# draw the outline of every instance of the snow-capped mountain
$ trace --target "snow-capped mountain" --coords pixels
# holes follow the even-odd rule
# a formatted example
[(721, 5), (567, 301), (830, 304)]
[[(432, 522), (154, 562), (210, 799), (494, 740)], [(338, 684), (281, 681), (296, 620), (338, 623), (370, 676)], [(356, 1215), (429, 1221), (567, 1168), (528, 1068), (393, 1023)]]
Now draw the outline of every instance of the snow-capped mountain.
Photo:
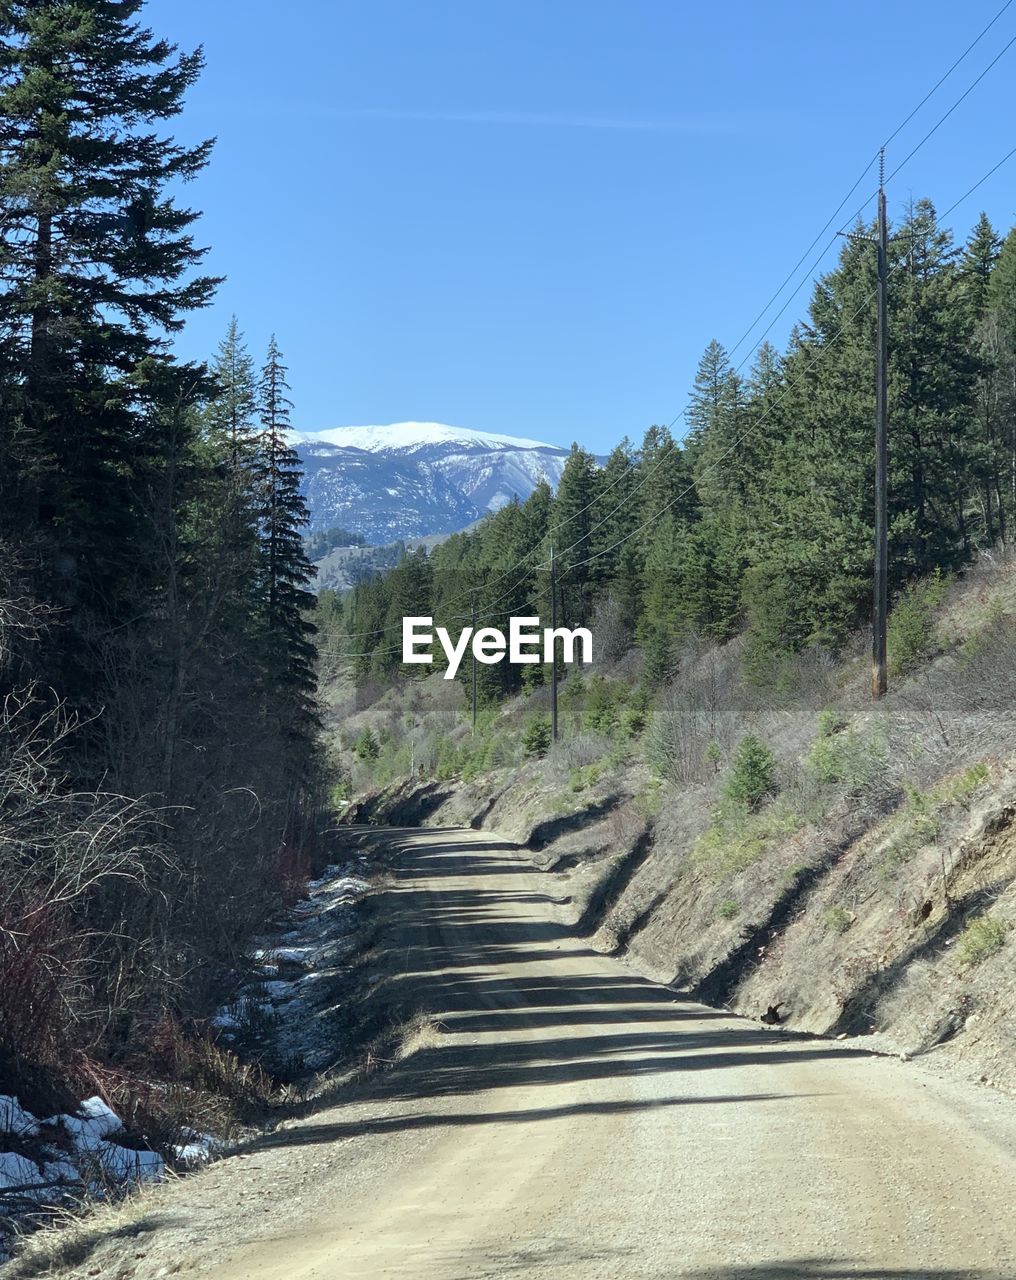
[(292, 439), (305, 467), (305, 485), (314, 531), (341, 525), (376, 543), (460, 530), (488, 511), (496, 510), (515, 496), (524, 501), (543, 478), (556, 488), (569, 450), (539, 441), (438, 424), (409, 422), (380, 426), (341, 427), (314, 433), (295, 432)]

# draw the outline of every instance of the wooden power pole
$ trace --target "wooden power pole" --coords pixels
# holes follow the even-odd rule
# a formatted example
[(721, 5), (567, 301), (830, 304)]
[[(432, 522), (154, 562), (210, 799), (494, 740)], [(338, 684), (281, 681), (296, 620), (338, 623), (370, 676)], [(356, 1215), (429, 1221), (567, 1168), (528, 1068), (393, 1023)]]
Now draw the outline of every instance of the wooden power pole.
[[(558, 702), (557, 643), (555, 638), (552, 642), (551, 714), (552, 742), (558, 742)], [(552, 631), (556, 630), (557, 618), (556, 573), (555, 549), (552, 544), (550, 554), (551, 627)]]
[[(472, 650), (471, 681), (472, 734), (475, 738), (477, 726), (477, 713), (478, 709), (477, 698), (477, 661), (475, 653), (475, 646)], [(472, 637), (475, 639), (477, 617), (476, 616), (475, 590), (472, 594), (471, 610), (472, 630)]]
[(887, 519), (887, 446), (888, 424), (887, 384), (888, 368), (888, 323), (887, 310), (888, 270), (886, 201), (884, 189), (884, 149), (880, 154), (880, 182), (878, 196), (877, 263), (878, 276), (877, 297), (877, 338), (875, 468), (875, 533), (872, 666), (872, 699), (880, 699), (887, 691), (888, 538)]

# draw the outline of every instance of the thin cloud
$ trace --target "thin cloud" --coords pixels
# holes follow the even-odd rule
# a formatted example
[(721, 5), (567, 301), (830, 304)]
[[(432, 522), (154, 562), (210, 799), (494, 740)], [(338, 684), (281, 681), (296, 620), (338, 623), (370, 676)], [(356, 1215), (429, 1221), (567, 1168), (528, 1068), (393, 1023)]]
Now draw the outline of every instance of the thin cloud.
[(405, 122), (440, 123), (538, 128), (680, 133), (689, 135), (725, 133), (739, 131), (748, 125), (757, 126), (758, 118), (701, 115), (678, 118), (653, 119), (507, 111), (450, 111), (385, 108), (359, 108), (339, 111), (340, 116), (351, 119)]

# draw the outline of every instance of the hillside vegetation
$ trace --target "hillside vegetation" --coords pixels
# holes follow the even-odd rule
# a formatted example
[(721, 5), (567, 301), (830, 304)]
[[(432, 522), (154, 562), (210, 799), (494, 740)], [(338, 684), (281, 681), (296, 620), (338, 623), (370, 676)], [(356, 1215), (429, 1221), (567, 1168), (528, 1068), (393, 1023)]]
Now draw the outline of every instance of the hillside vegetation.
[(756, 1018), (773, 1004), (790, 1027), (835, 1034), (870, 1034), (895, 1051), (914, 1054), (945, 1044), (978, 1075), (1014, 1088), (1012, 928), (1016, 922), (1016, 730), (1010, 713), (1016, 686), (1016, 567), (1008, 558), (984, 557), (959, 580), (936, 577), (917, 586), (897, 607), (890, 654), (899, 675), (883, 703), (869, 702), (866, 646), (853, 637), (838, 658), (804, 655), (777, 689), (760, 693), (745, 672), (746, 641), (688, 642), (677, 652), (677, 678), (653, 697), (646, 695), (638, 651), (569, 673), (560, 690), (562, 742), (550, 746), (545, 687), (488, 708), (472, 737), (461, 693), (439, 676), (358, 690), (341, 681), (329, 687), (353, 821), (469, 825), (495, 830), (522, 842), (557, 881), (552, 893), (600, 948), (623, 952), (648, 973)]
[[(837, 267), (817, 282), (808, 313), (782, 355), (764, 343), (745, 377), (714, 341), (702, 358), (686, 416), (688, 431), (680, 445), (668, 429), (652, 426), (637, 450), (624, 440), (599, 469), (590, 453), (574, 445), (555, 496), (544, 484), (524, 504), (513, 504), (426, 554), (411, 555), (392, 574), (359, 585), (342, 602), (327, 596), (320, 618), (326, 658), (347, 657), (359, 682), (399, 676), (402, 616), (428, 616), (456, 632), (476, 613), (477, 625), (502, 626), (509, 615), (537, 615), (550, 621), (550, 548), (555, 549), (558, 622), (592, 626), (601, 657), (609, 659), (636, 643), (645, 653), (645, 684), (657, 690), (677, 675), (680, 641), (691, 636), (719, 642), (743, 636), (741, 667), (756, 688), (776, 690), (816, 653), (838, 653), (870, 614), (872, 573), (875, 266), (870, 244), (846, 241)], [(905, 596), (910, 584), (968, 565), (977, 551), (1009, 544), (1016, 517), (1016, 228), (1002, 242), (983, 215), (961, 249), (923, 199), (894, 228), (889, 294), (889, 579), (891, 592), (912, 606), (896, 621), (898, 669), (909, 662), (900, 628), (910, 625), (910, 644), (920, 646), (920, 599)], [(489, 703), (516, 694), (545, 678), (541, 669), (501, 664), (480, 669), (481, 696)]]

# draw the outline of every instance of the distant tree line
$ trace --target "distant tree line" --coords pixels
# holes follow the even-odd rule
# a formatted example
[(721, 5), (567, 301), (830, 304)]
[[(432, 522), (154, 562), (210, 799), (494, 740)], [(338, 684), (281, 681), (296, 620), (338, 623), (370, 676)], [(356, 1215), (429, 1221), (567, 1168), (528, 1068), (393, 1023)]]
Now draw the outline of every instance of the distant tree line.
[(0, 4), (0, 715), (0, 1083), (47, 1053), (66, 1065), (81, 1048), (113, 1058), (133, 1052), (157, 1019), (199, 1012), (307, 850), (320, 793), (311, 602), (298, 460), (287, 442), (289, 404), (283, 360), (274, 341), (256, 372), (234, 320), (210, 368), (174, 360), (168, 342), (189, 313), (208, 304), (219, 281), (201, 274), (194, 213), (175, 194), (208, 163), (211, 143), (183, 146), (161, 132), (201, 70), (201, 53), (180, 53), (137, 21), (143, 0)]
[(305, 541), (308, 558), (312, 561), (319, 560), (336, 548), (363, 547), (367, 545), (366, 539), (361, 535), (340, 527), (333, 527), (323, 531), (317, 531), (306, 534)]
[[(672, 676), (681, 640), (693, 634), (722, 641), (745, 632), (747, 674), (760, 683), (778, 678), (808, 645), (836, 650), (869, 615), (873, 532), (874, 254), (869, 244), (846, 241), (836, 267), (816, 282), (806, 320), (796, 326), (783, 354), (763, 343), (748, 374), (737, 372), (720, 343), (711, 342), (700, 361), (680, 444), (665, 427), (652, 426), (637, 449), (624, 439), (600, 469), (586, 450), (574, 445), (555, 496), (543, 485), (523, 504), (512, 504), (432, 551), (412, 554), (383, 579), (361, 584), (322, 613), (328, 652), (349, 654), (358, 681), (420, 674), (428, 668), (400, 668), (399, 628), (403, 614), (428, 615), (455, 629), (468, 624), (473, 605), (481, 625), (500, 625), (509, 614), (549, 614), (549, 554), (556, 546), (559, 620), (569, 625), (592, 624), (600, 645), (643, 645), (647, 680), (658, 685)], [(979, 549), (1011, 542), (1016, 533), (1016, 228), (1002, 241), (984, 214), (960, 248), (925, 199), (913, 204), (894, 231), (890, 249), (890, 570), (892, 591), (936, 570), (956, 570)], [(479, 673), (487, 696), (507, 696), (541, 672), (502, 664)]]

